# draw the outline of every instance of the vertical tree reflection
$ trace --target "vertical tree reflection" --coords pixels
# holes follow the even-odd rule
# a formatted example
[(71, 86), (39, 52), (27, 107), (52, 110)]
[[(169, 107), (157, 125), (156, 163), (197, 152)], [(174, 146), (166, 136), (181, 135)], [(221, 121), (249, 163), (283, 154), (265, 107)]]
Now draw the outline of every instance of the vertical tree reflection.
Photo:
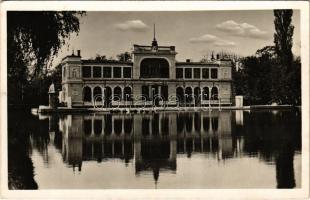
[[(31, 121), (33, 121), (33, 117), (24, 113), (17, 112), (13, 111), (9, 111), (8, 114), (8, 175), (8, 185), (9, 189), (37, 189), (38, 186), (34, 179), (34, 169), (33, 164), (29, 156), (30, 146), (29, 133), (31, 129)], [(30, 122), (26, 123), (25, 124), (25, 120)]]

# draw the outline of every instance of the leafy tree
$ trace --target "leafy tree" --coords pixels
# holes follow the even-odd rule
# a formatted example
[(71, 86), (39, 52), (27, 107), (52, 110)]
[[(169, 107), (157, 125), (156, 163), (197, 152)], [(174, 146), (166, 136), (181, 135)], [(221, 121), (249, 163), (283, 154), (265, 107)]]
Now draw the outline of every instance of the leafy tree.
[(125, 52), (123, 53), (122, 53), (118, 55), (117, 56), (118, 61), (124, 62), (128, 62), (132, 60), (132, 57), (130, 53), (129, 52)]
[(289, 72), (291, 67), (292, 67), (293, 57), (292, 50), (292, 38), (294, 30), (294, 26), (291, 24), (293, 12), (292, 10), (274, 10), (274, 14), (275, 18), (274, 22), (275, 26), (274, 42), (275, 44), (275, 51), (285, 72)]
[(274, 46), (267, 46), (261, 49), (257, 50), (255, 56), (250, 56), (242, 59), (242, 70), (234, 73), (234, 84), (236, 89), (236, 93), (239, 94), (244, 95), (247, 100), (252, 104), (256, 103), (263, 104), (275, 102), (279, 104), (283, 104), (300, 105), (301, 101), (301, 63), (299, 57), (294, 58), (292, 51), (292, 40), (294, 28), (291, 24), (291, 19), (293, 12), (292, 10), (274, 10), (274, 14), (275, 18), (274, 22), (275, 26), (274, 42)]
[(276, 62), (272, 52), (272, 47), (268, 46), (261, 49), (257, 50), (255, 56), (251, 56), (245, 57), (241, 59), (241, 63), (242, 67), (239, 71), (233, 71), (233, 82), (235, 90), (237, 95), (244, 95), (245, 103), (250, 104), (268, 104), (273, 102), (272, 89), (273, 91), (273, 80), (272, 75), (274, 66)]
[(107, 61), (108, 60), (106, 56), (104, 55), (102, 55), (96, 54), (96, 57), (93, 59), (96, 61)]
[(293, 44), (292, 39), (294, 31), (294, 27), (291, 23), (292, 20), (293, 10), (274, 10), (274, 14), (275, 18), (274, 22), (275, 26), (275, 32), (274, 36), (275, 50), (277, 57), (279, 65), (277, 72), (279, 78), (278, 83), (278, 90), (274, 91), (280, 99), (283, 104), (290, 104), (295, 105), (300, 103), (300, 93), (301, 88), (300, 81), (297, 80), (301, 78), (300, 75), (300, 69), (299, 60), (294, 60), (292, 49)]
[[(7, 36), (8, 84), (8, 98), (9, 104), (24, 104), (30, 102), (25, 102), (25, 95), (29, 94), (29, 90), (36, 89), (30, 87), (35, 86), (36, 79), (41, 80), (46, 76), (48, 66), (52, 63), (50, 62), (64, 44), (67, 38), (69, 38), (71, 33), (79, 31), (79, 16), (84, 15), (84, 12), (73, 12), (65, 11), (61, 12), (49, 11), (9, 11), (7, 14)], [(41, 87), (40, 83), (37, 87)]]

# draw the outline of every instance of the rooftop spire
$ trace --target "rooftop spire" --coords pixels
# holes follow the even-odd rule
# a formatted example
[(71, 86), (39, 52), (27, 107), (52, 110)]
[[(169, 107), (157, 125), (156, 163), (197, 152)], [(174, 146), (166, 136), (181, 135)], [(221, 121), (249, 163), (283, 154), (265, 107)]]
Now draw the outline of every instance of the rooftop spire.
[(154, 29), (153, 30), (154, 34), (154, 38), (153, 36), (154, 40), (156, 40), (155, 34), (156, 36), (156, 31), (155, 22), (154, 24)]
[(154, 36), (152, 43), (152, 47), (158, 47), (158, 44), (156, 38), (155, 26), (155, 22), (154, 24), (154, 28), (153, 32)]

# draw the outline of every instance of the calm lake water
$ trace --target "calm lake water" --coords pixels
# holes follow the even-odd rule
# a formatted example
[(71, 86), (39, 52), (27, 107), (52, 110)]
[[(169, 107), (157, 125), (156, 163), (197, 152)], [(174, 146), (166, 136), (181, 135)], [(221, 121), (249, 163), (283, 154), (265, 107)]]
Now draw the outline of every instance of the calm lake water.
[(44, 115), (36, 116), (23, 112), (9, 112), (8, 142), (9, 189), (62, 189), (153, 188), (163, 189), (168, 188), (295, 188), (301, 187), (301, 113), (297, 111), (228, 111), (164, 113), (148, 114), (100, 114)]

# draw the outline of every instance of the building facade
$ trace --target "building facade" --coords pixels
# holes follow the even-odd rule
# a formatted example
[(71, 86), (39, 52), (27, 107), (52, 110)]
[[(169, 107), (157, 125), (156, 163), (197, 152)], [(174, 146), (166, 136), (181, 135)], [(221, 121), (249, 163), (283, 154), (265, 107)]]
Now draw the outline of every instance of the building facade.
[(170, 106), (199, 106), (228, 105), (232, 105), (232, 64), (231, 60), (219, 59), (218, 57), (207, 62), (191, 62), (189, 59), (184, 62), (177, 62), (175, 57), (177, 53), (174, 46), (158, 46), (155, 36), (150, 46), (134, 45), (132, 53), (133, 58), (131, 62), (106, 61), (86, 60), (82, 59), (79, 49), (77, 55), (73, 54), (64, 58), (62, 68), (62, 90), (60, 93), (60, 102), (64, 102), (69, 107), (125, 107)]

